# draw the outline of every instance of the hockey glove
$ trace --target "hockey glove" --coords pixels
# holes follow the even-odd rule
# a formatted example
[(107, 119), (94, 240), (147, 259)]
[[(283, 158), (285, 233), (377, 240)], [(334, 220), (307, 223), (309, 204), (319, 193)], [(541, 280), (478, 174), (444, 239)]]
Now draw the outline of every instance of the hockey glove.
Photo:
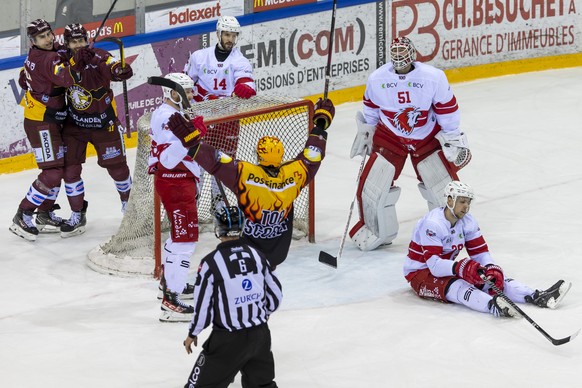
[(239, 84), (235, 85), (233, 94), (236, 96), (240, 98), (247, 99), (255, 95), (256, 95), (256, 91), (251, 87), (246, 84), (240, 83), (242, 84)]
[(471, 154), (466, 136), (463, 132), (446, 133), (441, 130), (434, 137), (440, 142), (445, 158), (450, 162), (460, 169), (468, 164), (471, 159)]
[(350, 154), (350, 158), (353, 158), (358, 155), (363, 157), (371, 154), (372, 144), (372, 140), (376, 129), (376, 125), (367, 124), (363, 114), (361, 111), (358, 111), (356, 115), (357, 132), (351, 150)]
[(329, 99), (322, 100), (320, 97), (314, 107), (314, 114), (313, 119), (314, 125), (324, 130), (327, 130), (331, 123), (334, 117), (335, 113), (335, 108), (332, 101)]
[[(485, 266), (484, 274), (488, 279), (494, 283), (499, 290), (503, 291), (504, 287), (504, 275), (502, 269), (498, 266), (494, 264), (489, 264)], [(493, 289), (489, 289), (489, 294), (494, 295), (497, 293)]]
[(464, 258), (453, 265), (453, 272), (455, 275), (471, 284), (478, 286), (482, 285), (485, 283), (480, 276), (479, 272), (484, 270), (482, 266), (477, 262), (473, 260), (468, 258)]
[(69, 62), (72, 69), (76, 72), (80, 72), (84, 69), (87, 64), (91, 62), (92, 59), (95, 55), (94, 51), (87, 47), (77, 49), (74, 53), (74, 55), (70, 58)]
[(172, 132), (181, 142), (184, 147), (189, 149), (198, 145), (203, 132), (206, 133), (206, 128), (203, 122), (203, 118), (200, 116), (196, 116), (193, 121), (188, 120), (178, 112), (176, 112), (168, 119), (168, 127)]
[(123, 81), (128, 79), (132, 77), (133, 75), (133, 71), (131, 67), (132, 66), (127, 65), (126, 63), (124, 67), (122, 67), (120, 62), (118, 62), (113, 64), (111, 68), (112, 80), (115, 81)]

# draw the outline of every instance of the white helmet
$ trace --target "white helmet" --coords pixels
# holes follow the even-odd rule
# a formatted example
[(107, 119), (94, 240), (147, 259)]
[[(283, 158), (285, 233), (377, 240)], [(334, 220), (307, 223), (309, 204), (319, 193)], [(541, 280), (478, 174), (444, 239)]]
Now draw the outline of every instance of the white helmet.
[[(191, 77), (186, 74), (182, 73), (168, 73), (164, 78), (171, 80), (175, 82), (181, 86), (186, 92), (186, 89), (193, 89), (195, 92), (194, 86), (194, 82)], [(162, 87), (163, 93), (163, 97), (170, 99), (174, 103), (178, 105), (182, 106), (181, 101), (182, 103), (181, 95), (178, 101), (175, 101), (172, 97), (172, 89), (167, 87)]]
[(239, 37), (241, 32), (241, 27), (238, 21), (235, 17), (231, 16), (222, 16), (218, 19), (216, 28), (218, 40), (219, 47), (223, 50), (222, 43), (222, 32), (224, 31), (226, 32), (237, 33), (237, 38), (234, 43), (235, 46)]
[(390, 55), (391, 61), (395, 70), (400, 70), (405, 68), (411, 64), (416, 60), (416, 50), (412, 42), (409, 38), (405, 37), (397, 37), (391, 42), (390, 47)]
[[(468, 185), (459, 181), (451, 181), (446, 187), (444, 193), (445, 202), (446, 206), (451, 212), (454, 217), (457, 218), (453, 210), (455, 206), (458, 197), (465, 197), (471, 200), (475, 198), (473, 189)], [(448, 206), (448, 197), (450, 197), (454, 200), (452, 206)]]

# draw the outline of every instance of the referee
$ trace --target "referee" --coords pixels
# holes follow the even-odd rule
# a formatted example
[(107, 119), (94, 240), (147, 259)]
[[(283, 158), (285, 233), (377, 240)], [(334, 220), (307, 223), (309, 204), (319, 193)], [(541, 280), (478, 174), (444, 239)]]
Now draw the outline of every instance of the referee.
[(221, 241), (215, 250), (203, 258), (198, 268), (198, 273), (194, 289), (194, 313), (184, 345), (188, 354), (192, 353), (191, 345), (197, 346), (197, 335), (212, 323), (212, 332), (204, 344), (184, 388), (220, 388), (227, 387), (241, 371), (243, 388), (277, 388), (274, 378), (274, 359), (271, 350), (271, 337), (267, 322), (269, 317), (279, 306), (282, 299), (282, 290), (280, 282), (270, 268), (264, 255), (253, 247), (244, 243), (239, 237), (244, 223), (244, 216), (240, 208), (234, 206), (223, 208), (216, 216), (218, 222), (215, 231), (216, 235)]

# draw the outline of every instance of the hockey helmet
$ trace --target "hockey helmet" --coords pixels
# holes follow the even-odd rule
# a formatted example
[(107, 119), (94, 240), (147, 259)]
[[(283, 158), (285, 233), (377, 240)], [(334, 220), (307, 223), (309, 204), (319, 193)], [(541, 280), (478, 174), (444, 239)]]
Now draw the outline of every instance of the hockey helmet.
[(52, 29), (50, 25), (46, 20), (42, 19), (36, 19), (29, 23), (27, 27), (27, 35), (30, 40), (33, 40), (35, 36), (36, 36), (41, 33), (48, 31), (52, 32)]
[(72, 23), (74, 24), (69, 24), (65, 26), (63, 36), (65, 45), (68, 45), (70, 40), (84, 38), (87, 43), (88, 41), (88, 33), (84, 26), (78, 23)]
[[(182, 73), (168, 73), (164, 78), (168, 79), (175, 82), (181, 86), (187, 94), (187, 89), (192, 89), (195, 94), (194, 83), (191, 77), (186, 74)], [(175, 101), (172, 97), (172, 89), (167, 87), (162, 86), (163, 97), (170, 99), (174, 103), (181, 106), (181, 95), (179, 100)]]
[(215, 233), (216, 237), (235, 237), (240, 236), (241, 232), (242, 232), (245, 218), (241, 209), (237, 206), (232, 206), (228, 207), (224, 206), (219, 210), (215, 212), (215, 217), (216, 221), (215, 228)]
[(233, 47), (235, 46), (238, 40), (238, 36), (240, 36), (241, 31), (241, 27), (238, 21), (235, 17), (231, 16), (222, 16), (218, 19), (216, 28), (218, 40), (219, 48), (224, 49), (222, 46), (222, 32), (229, 32), (237, 34), (237, 38), (234, 42)]
[(446, 201), (450, 196), (456, 202), (457, 197), (464, 197), (468, 198), (472, 200), (475, 198), (473, 189), (468, 185), (459, 181), (452, 181), (447, 184), (444, 192), (444, 196)]
[(278, 138), (274, 136), (265, 136), (258, 140), (256, 149), (258, 161), (259, 164), (263, 166), (269, 166), (278, 167), (281, 163), (284, 153), (284, 147), (282, 141)]
[(405, 37), (398, 37), (391, 41), (390, 48), (390, 58), (392, 63), (395, 70), (401, 70), (405, 68), (411, 64), (416, 60), (416, 50), (412, 42), (409, 38)]

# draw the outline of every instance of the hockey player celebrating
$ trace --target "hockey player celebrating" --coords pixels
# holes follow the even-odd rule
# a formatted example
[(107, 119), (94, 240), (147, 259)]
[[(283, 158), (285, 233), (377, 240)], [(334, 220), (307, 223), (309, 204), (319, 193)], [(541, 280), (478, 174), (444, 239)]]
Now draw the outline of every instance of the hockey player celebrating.
[[(73, 85), (76, 81), (76, 72), (71, 70), (80, 70), (84, 63), (77, 57), (69, 63), (60, 56), (54, 44), (54, 35), (51, 27), (45, 19), (36, 19), (27, 26), (27, 34), (32, 45), (19, 78), (19, 84), (26, 92), (21, 103), (24, 107), (24, 128), (34, 154), (38, 167), (41, 171), (37, 178), (31, 185), (25, 197), (20, 203), (12, 224), (9, 228), (13, 233), (29, 241), (35, 241), (40, 230), (59, 230), (64, 221), (53, 213), (55, 201), (58, 195), (63, 177), (64, 149), (61, 133), (63, 123), (67, 115), (65, 103), (65, 88)], [(32, 215), (38, 207), (36, 225)]]
[[(517, 303), (530, 303), (541, 307), (554, 309), (570, 289), (571, 284), (560, 280), (547, 290), (534, 290), (514, 279), (506, 278), (501, 267), (494, 262), (477, 222), (469, 212), (470, 206), (475, 197), (472, 188), (468, 185), (458, 181), (449, 182), (444, 190), (445, 206), (431, 210), (416, 224), (404, 264), (404, 275), (415, 293), (422, 298), (465, 305), (470, 309), (503, 317), (519, 317), (518, 312), (506, 301), (497, 295), (484, 281), (481, 274), (490, 279), (508, 298)], [(470, 257), (454, 261), (464, 247)]]
[(246, 241), (259, 248), (267, 257), (273, 268), (280, 264), (286, 259), (292, 238), (293, 220), (293, 202), (299, 195), (302, 189), (314, 178), (325, 155), (327, 130), (336, 111), (330, 99), (320, 100), (315, 104), (314, 126), (306, 142), (304, 150), (293, 160), (283, 163), (284, 147), (280, 139), (273, 136), (263, 136), (257, 143), (257, 164), (235, 159), (207, 144), (201, 143), (196, 134), (196, 123), (185, 120), (180, 114), (174, 114), (169, 121), (169, 128), (181, 140), (183, 145), (190, 149), (189, 153), (203, 168), (222, 182), (237, 196), (238, 203), (246, 217), (243, 237)]
[(84, 183), (81, 176), (82, 165), (86, 160), (87, 143), (91, 143), (96, 149), (99, 166), (105, 168), (112, 179), (120, 198), (122, 212), (129, 197), (132, 181), (127, 161), (123, 135), (124, 130), (117, 116), (117, 110), (113, 92), (111, 88), (111, 82), (120, 82), (128, 79), (134, 74), (129, 64), (122, 65), (120, 61), (105, 50), (88, 47), (88, 33), (81, 24), (68, 24), (64, 30), (64, 40), (69, 58), (80, 58), (84, 63), (77, 71), (78, 81), (67, 89), (67, 97), (68, 117), (63, 128), (63, 139), (66, 147), (64, 179), (67, 196), (72, 212), (71, 216), (61, 227), (61, 237), (69, 237), (84, 233), (86, 222), (87, 201), (85, 201)]
[[(198, 227), (197, 195), (200, 176), (200, 167), (188, 154), (188, 149), (184, 147), (179, 139), (168, 129), (168, 120), (174, 114), (180, 115), (185, 107), (179, 93), (166, 87), (162, 87), (164, 102), (151, 115), (151, 152), (148, 162), (149, 168), (148, 172), (155, 175), (154, 186), (170, 220), (171, 230), (163, 250), (163, 261), (164, 269), (161, 280), (162, 300), (160, 322), (175, 321), (189, 322), (194, 311), (193, 307), (182, 302), (181, 298), (191, 298), (193, 290), (186, 282), (191, 257), (195, 250), (199, 232)], [(181, 73), (170, 73), (164, 77), (182, 86), (188, 99), (192, 99), (194, 95), (194, 83), (188, 75)], [(197, 123), (192, 125), (198, 136), (205, 134), (205, 128), (200, 117)]]
[(357, 196), (360, 219), (350, 231), (350, 237), (361, 250), (372, 250), (381, 245), (389, 244), (396, 238), (399, 228), (395, 207), (400, 194), (400, 188), (394, 185), (402, 170), (406, 160), (409, 155), (419, 181), (418, 187), (423, 197), (428, 203), (429, 210), (442, 205), (442, 193), (448, 182), (457, 178), (456, 172), (469, 162), (471, 155), (465, 135), (459, 130), (460, 118), (458, 105), (444, 72), (429, 65), (417, 62), (415, 47), (407, 37), (398, 37), (391, 42), (390, 49), (391, 62), (379, 68), (370, 75), (364, 95), (363, 112), (358, 112), (356, 116), (358, 130), (351, 151), (351, 157), (371, 155), (359, 179)]
[(262, 252), (244, 242), (240, 237), (244, 216), (238, 207), (224, 207), (216, 216), (217, 220), (215, 232), (221, 242), (214, 251), (205, 256), (199, 265), (194, 294), (195, 312), (186, 338), (183, 343), (188, 354), (192, 353), (192, 345), (197, 346), (197, 335), (212, 323), (212, 332), (196, 361), (185, 387), (227, 387), (234, 379), (237, 373), (242, 372), (242, 387), (255, 387), (276, 388), (274, 358), (271, 349), (271, 334), (267, 323), (269, 316), (277, 310), (282, 300), (282, 289), (281, 284)]
[[(192, 53), (183, 71), (194, 80), (196, 87), (195, 101), (202, 101), (234, 96), (239, 98), (248, 99), (256, 94), (252, 65), (248, 59), (235, 47), (241, 34), (241, 27), (237, 19), (231, 16), (222, 16), (217, 20), (216, 31), (218, 42), (214, 47), (203, 48)], [(240, 125), (238, 120), (209, 127), (205, 142), (233, 157), (236, 155)], [(217, 185), (213, 180), (211, 187), (212, 201), (216, 211), (225, 205)]]

